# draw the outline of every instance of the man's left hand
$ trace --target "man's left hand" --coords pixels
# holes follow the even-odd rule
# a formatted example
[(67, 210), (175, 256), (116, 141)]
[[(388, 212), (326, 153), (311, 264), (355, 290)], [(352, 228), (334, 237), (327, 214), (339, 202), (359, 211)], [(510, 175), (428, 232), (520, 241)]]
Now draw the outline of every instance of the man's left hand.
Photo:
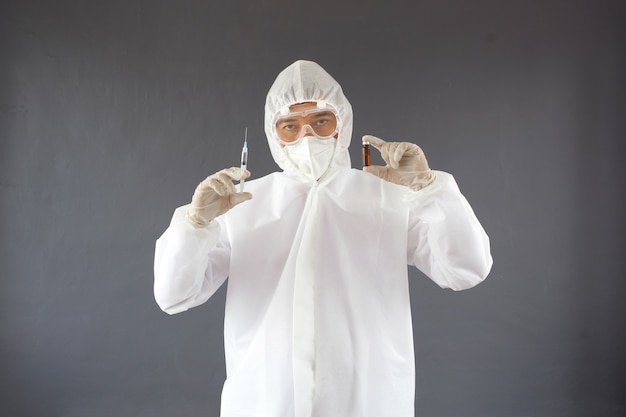
[(373, 146), (380, 151), (382, 158), (386, 162), (387, 166), (368, 166), (363, 168), (363, 171), (373, 174), (387, 181), (406, 186), (416, 191), (421, 189), (433, 182), (435, 176), (429, 166), (425, 156), (422, 150), (418, 145), (407, 142), (387, 142), (377, 137), (370, 135), (364, 135), (363, 141), (368, 142)]

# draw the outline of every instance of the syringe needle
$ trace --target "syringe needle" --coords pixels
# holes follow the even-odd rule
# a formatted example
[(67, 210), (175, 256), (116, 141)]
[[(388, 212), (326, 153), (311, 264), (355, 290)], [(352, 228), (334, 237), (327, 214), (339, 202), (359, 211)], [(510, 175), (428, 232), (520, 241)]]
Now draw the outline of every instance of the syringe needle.
[[(241, 159), (241, 169), (243, 170), (247, 169), (248, 152), (247, 141), (247, 126), (245, 129), (244, 138), (244, 142), (242, 150)], [(239, 192), (243, 192), (244, 191), (244, 187), (245, 179), (242, 179), (239, 183)]]

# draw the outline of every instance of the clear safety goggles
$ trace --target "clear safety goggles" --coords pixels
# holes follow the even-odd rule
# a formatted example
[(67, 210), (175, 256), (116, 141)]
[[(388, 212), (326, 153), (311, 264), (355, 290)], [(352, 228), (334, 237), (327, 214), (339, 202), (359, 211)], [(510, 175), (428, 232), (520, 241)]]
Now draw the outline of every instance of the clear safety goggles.
[(284, 145), (291, 145), (297, 143), (304, 137), (308, 135), (314, 135), (323, 140), (334, 138), (338, 134), (339, 120), (337, 114), (331, 107), (323, 103), (318, 102), (316, 106), (302, 111), (294, 111), (288, 110), (279, 112), (275, 118), (274, 126), (279, 141)]

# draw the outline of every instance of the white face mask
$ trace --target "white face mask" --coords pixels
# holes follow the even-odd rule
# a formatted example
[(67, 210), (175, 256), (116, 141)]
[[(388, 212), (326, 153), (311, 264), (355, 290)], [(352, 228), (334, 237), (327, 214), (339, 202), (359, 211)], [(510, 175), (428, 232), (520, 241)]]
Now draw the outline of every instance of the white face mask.
[(320, 139), (314, 136), (305, 136), (296, 143), (284, 146), (284, 150), (288, 157), (294, 164), (302, 174), (313, 180), (318, 180), (328, 169), (333, 158), (337, 140), (333, 138), (329, 139)]

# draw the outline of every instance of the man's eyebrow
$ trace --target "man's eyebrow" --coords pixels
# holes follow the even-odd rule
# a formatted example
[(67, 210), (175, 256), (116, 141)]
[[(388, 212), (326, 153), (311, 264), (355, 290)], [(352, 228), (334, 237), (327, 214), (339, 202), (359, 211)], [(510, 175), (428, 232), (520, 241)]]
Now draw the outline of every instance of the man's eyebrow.
[(293, 122), (297, 121), (297, 119), (292, 117), (293, 118), (281, 118), (277, 120), (277, 123), (280, 123)]
[[(334, 114), (333, 112), (329, 111), (320, 111), (322, 112), (317, 112), (312, 115), (313, 118), (317, 118), (324, 117), (333, 116)], [(282, 118), (277, 119), (277, 123), (295, 122), (299, 120), (299, 118), (286, 116), (288, 117)]]
[(330, 111), (322, 111), (324, 112), (315, 113), (314, 116), (315, 118), (320, 117), (325, 117), (331, 115), (335, 115)]

